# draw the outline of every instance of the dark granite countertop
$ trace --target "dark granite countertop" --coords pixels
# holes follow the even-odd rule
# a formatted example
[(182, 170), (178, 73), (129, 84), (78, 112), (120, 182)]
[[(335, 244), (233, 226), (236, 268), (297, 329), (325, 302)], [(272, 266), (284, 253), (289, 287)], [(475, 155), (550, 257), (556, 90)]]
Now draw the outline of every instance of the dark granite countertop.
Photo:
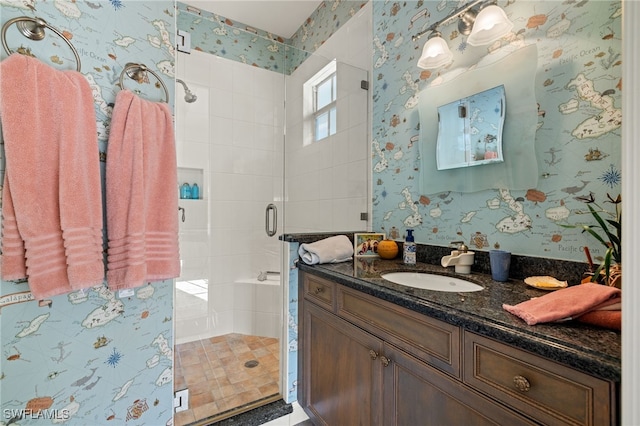
[[(529, 326), (521, 319), (509, 313), (502, 308), (503, 303), (514, 305), (534, 297), (543, 296), (547, 291), (531, 288), (519, 279), (511, 279), (505, 283), (493, 281), (490, 275), (474, 271), (468, 275), (454, 274), (452, 269), (426, 263), (419, 263), (414, 266), (404, 265), (401, 260), (387, 260), (357, 257), (355, 261), (336, 264), (307, 265), (300, 261), (297, 266), (302, 271), (322, 277), (370, 295), (461, 327), (465, 329), (500, 341), (536, 354), (573, 368), (604, 379), (621, 382), (621, 336), (619, 332), (591, 326), (574, 321), (560, 323)], [(486, 288), (482, 291), (465, 293), (452, 293), (415, 289), (395, 284), (381, 278), (379, 274), (390, 271), (421, 271), (455, 276), (469, 280)]]

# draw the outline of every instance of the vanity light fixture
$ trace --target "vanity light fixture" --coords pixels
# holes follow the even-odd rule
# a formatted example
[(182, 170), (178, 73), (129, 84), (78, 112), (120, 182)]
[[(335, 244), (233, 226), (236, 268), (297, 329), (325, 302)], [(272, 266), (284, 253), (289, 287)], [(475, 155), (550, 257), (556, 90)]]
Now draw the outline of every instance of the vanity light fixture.
[(422, 54), (418, 62), (418, 67), (425, 69), (433, 69), (438, 68), (451, 62), (453, 55), (446, 42), (441, 36), (440, 31), (433, 31), (430, 35), (423, 48)]
[(467, 39), (467, 43), (472, 46), (480, 46), (489, 44), (505, 36), (510, 32), (514, 25), (508, 18), (503, 9), (496, 5), (488, 5), (480, 11), (475, 19), (472, 30)]
[(472, 46), (487, 45), (505, 36), (513, 27), (506, 14), (499, 6), (495, 5), (495, 0), (475, 0), (457, 9), (448, 16), (412, 37), (414, 42), (427, 33), (431, 33), (423, 49), (422, 54), (418, 61), (418, 67), (425, 69), (434, 69), (450, 63), (453, 55), (446, 42), (437, 29), (458, 18), (458, 31), (464, 35), (468, 35), (467, 43)]

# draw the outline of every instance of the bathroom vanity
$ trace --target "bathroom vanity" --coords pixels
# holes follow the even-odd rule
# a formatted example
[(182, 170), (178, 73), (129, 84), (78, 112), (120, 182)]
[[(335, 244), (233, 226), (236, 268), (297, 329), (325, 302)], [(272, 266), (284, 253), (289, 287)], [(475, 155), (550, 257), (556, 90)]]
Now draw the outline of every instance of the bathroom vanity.
[(360, 261), (312, 266), (299, 264), (299, 402), (316, 425), (360, 425), (527, 424), (607, 425), (619, 423), (620, 333), (572, 322), (560, 324), (530, 326), (502, 309), (502, 303), (515, 304), (546, 293), (527, 286), (519, 279), (499, 284), (483, 273), (463, 276), (485, 288), (481, 292), (457, 293), (424, 290), (398, 285), (380, 278), (380, 274), (388, 271), (417, 270), (434, 273), (448, 273), (452, 270), (424, 263), (410, 268), (397, 261), (375, 260)]

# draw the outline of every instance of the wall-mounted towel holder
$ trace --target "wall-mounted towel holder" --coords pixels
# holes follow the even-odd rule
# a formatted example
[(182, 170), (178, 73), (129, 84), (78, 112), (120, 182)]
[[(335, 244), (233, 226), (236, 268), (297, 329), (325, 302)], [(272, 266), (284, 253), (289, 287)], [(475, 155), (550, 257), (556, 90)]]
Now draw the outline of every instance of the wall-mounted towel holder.
[(125, 75), (131, 79), (139, 82), (143, 82), (146, 78), (146, 72), (151, 73), (158, 81), (161, 85), (165, 93), (165, 103), (168, 103), (169, 99), (169, 93), (167, 88), (165, 84), (157, 73), (150, 69), (144, 64), (140, 63), (127, 63), (120, 75), (119, 84), (121, 89), (124, 89), (124, 77)]
[(9, 47), (6, 41), (6, 33), (9, 27), (15, 23), (17, 28), (23, 36), (31, 40), (39, 41), (44, 39), (45, 35), (45, 28), (49, 29), (57, 35), (69, 46), (73, 53), (77, 64), (76, 70), (79, 72), (81, 69), (81, 63), (79, 55), (76, 49), (73, 45), (63, 34), (60, 30), (49, 24), (44, 20), (40, 18), (35, 18), (24, 16), (11, 19), (2, 26), (1, 35), (1, 39), (4, 50), (10, 56), (13, 52)]

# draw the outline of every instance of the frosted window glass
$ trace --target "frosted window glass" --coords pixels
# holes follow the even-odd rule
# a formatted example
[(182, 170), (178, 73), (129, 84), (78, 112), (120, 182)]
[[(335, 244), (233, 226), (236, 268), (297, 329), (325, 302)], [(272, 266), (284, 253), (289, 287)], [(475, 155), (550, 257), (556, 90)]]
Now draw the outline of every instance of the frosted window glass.
[(337, 77), (335, 73), (334, 74), (331, 79), (332, 81), (332, 101), (335, 101), (337, 98)]
[(329, 134), (329, 114), (330, 113), (326, 112), (316, 117), (316, 140), (320, 140), (327, 137)]
[(316, 110), (320, 110), (332, 102), (332, 96), (333, 92), (332, 87), (333, 86), (332, 81), (334, 79), (328, 79), (322, 83), (317, 86), (317, 103)]
[(336, 109), (334, 106), (329, 112), (330, 115), (329, 120), (329, 134), (333, 136), (336, 132)]
[[(537, 187), (538, 169), (535, 151), (535, 135), (537, 123), (537, 109), (534, 86), (537, 67), (537, 46), (532, 44), (495, 60), (499, 51), (487, 56), (474, 68), (462, 72), (454, 70), (442, 76), (445, 81), (438, 84), (433, 83), (419, 93), (420, 135), (420, 192), (425, 195), (448, 191), (473, 192), (495, 188), (518, 190), (524, 190)], [(477, 167), (470, 167), (442, 170), (437, 170), (436, 155), (438, 124), (437, 107), (502, 84), (505, 88), (506, 102), (506, 113), (503, 131), (503, 152), (504, 162), (488, 164)], [(456, 77), (447, 79), (447, 74)]]

